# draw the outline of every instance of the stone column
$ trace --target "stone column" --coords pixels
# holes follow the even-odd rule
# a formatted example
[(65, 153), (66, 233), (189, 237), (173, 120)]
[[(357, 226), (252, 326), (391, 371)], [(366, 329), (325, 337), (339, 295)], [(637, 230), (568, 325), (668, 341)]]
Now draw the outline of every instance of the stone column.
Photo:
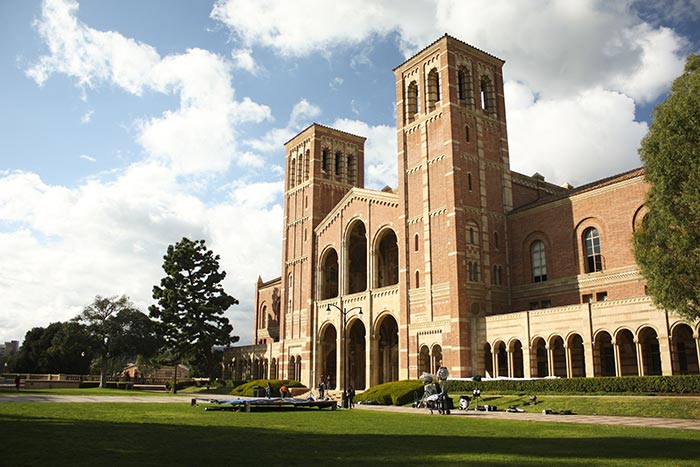
[(644, 355), (643, 349), (641, 344), (636, 337), (633, 341), (635, 345), (637, 358), (638, 374), (640, 376), (646, 376), (646, 370), (644, 366)]

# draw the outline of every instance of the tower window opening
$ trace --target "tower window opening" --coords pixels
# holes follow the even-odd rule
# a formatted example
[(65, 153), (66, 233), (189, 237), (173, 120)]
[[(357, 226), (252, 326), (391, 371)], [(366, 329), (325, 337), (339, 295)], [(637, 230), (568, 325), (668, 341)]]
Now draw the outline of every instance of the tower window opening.
[(416, 81), (412, 81), (408, 86), (407, 93), (407, 106), (406, 104), (407, 121), (412, 121), (415, 117), (419, 110), (418, 103), (419, 99), (418, 88)]

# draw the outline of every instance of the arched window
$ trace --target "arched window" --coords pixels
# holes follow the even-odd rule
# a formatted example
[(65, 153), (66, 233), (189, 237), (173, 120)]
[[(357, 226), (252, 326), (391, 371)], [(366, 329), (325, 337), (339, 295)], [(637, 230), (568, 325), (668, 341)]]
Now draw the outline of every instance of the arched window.
[(439, 75), (437, 69), (433, 68), (428, 74), (427, 89), (427, 110), (430, 111), (434, 110), (436, 103), (440, 100), (439, 79)]
[(471, 138), (470, 132), (470, 128), (467, 124), (465, 127), (465, 134), (466, 142), (470, 142)]
[(407, 121), (412, 121), (415, 117), (419, 110), (418, 103), (418, 86), (416, 81), (412, 81), (408, 86), (407, 91), (407, 103), (406, 107), (407, 117)]
[(292, 273), (289, 273), (288, 278), (288, 286), (287, 290), (288, 298), (288, 305), (289, 303), (288, 311), (292, 311), (293, 307), (293, 277)]
[(295, 186), (296, 178), (296, 159), (291, 159), (289, 163), (289, 188), (293, 188)]
[(468, 104), (470, 103), (472, 96), (472, 92), (471, 77), (469, 71), (466, 67), (463, 66), (458, 69), (458, 91), (459, 99), (464, 102)]
[(603, 270), (602, 258), (600, 244), (599, 233), (596, 228), (587, 228), (583, 234), (583, 243), (585, 255), (585, 269), (587, 273), (591, 273)]
[(532, 271), (533, 282), (542, 282), (547, 280), (547, 272), (545, 250), (544, 242), (537, 240), (531, 244), (531, 249)]
[(419, 249), (419, 236), (420, 235), (416, 234), (414, 236), (414, 250), (416, 253)]
[(415, 271), (415, 286), (416, 288), (420, 287), (420, 275), (419, 271)]
[(322, 153), (321, 168), (322, 172), (328, 173), (329, 171), (330, 159), (330, 151), (327, 147), (322, 149)]
[(468, 273), (469, 281), (474, 282), (478, 282), (479, 280), (479, 267), (477, 261), (471, 262), (472, 261), (468, 262)]
[(343, 158), (341, 153), (336, 151), (335, 156), (335, 170), (334, 172), (336, 176), (340, 176), (342, 171), (342, 162)]
[(303, 176), (303, 180), (307, 180), (309, 176), (310, 157), (310, 150), (307, 149), (305, 153), (304, 163)]
[(494, 90), (493, 83), (490, 77), (486, 76), (482, 76), (480, 84), (481, 109), (488, 113), (496, 113), (495, 99), (495, 95)]
[(499, 236), (498, 232), (494, 232), (494, 245), (496, 250), (498, 250), (500, 248), (499, 241)]
[(356, 174), (355, 159), (354, 155), (347, 155), (347, 180), (349, 184), (356, 185)]
[(467, 223), (467, 241), (469, 245), (477, 246), (479, 243), (479, 229), (477, 225), (472, 221)]
[(469, 173), (467, 175), (468, 185), (468, 189), (470, 193), (472, 190), (472, 175), (473, 174)]

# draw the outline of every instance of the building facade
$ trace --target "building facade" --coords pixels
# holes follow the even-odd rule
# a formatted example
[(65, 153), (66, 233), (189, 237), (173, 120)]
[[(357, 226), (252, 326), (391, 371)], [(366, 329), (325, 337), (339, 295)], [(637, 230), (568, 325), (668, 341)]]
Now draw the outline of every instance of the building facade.
[(313, 123), (287, 143), (281, 277), (256, 284), (255, 344), (226, 350), (223, 363), (225, 375), (238, 379), (262, 378), (295, 379), (313, 388), (322, 377), (330, 379), (331, 387), (342, 388), (346, 382), (359, 389), (395, 380), (413, 378), (445, 365), (453, 376), (563, 377), (699, 373), (698, 325), (653, 306), (634, 259), (630, 237), (645, 215), (644, 199), (647, 189), (641, 168), (577, 188), (550, 184), (540, 175), (527, 176), (510, 170), (502, 71), (503, 61), (446, 34), (395, 69), (399, 186), (379, 191), (364, 189), (364, 138)]

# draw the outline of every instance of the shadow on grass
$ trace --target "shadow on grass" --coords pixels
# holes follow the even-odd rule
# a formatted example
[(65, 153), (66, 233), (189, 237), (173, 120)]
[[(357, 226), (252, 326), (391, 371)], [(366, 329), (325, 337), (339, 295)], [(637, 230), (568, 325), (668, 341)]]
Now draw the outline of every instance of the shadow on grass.
[[(427, 433), (423, 435), (358, 433), (372, 418), (350, 420), (346, 431), (336, 433), (314, 432), (314, 424), (332, 421), (324, 416), (309, 418), (305, 431), (299, 429), (289, 430), (275, 428), (275, 420), (285, 415), (281, 414), (256, 420), (269, 426), (195, 426), (184, 424), (136, 423), (0, 415), (0, 458), (4, 465), (105, 465), (111, 462), (131, 462), (141, 465), (202, 465), (213, 463), (224, 465), (308, 465), (312, 463), (334, 464), (357, 463), (364, 465), (387, 464), (461, 464), (471, 462), (481, 465), (570, 464), (600, 465), (651, 463), (662, 465), (694, 464), (700, 456), (700, 445), (696, 436), (684, 437), (581, 437), (551, 436), (555, 428), (542, 425), (517, 430), (517, 435), (510, 435), (506, 430), (498, 436), (479, 436), (479, 424), (470, 425), (471, 433), (453, 434)], [(257, 414), (226, 414), (226, 416), (253, 417)], [(515, 426), (504, 422), (503, 429)]]

